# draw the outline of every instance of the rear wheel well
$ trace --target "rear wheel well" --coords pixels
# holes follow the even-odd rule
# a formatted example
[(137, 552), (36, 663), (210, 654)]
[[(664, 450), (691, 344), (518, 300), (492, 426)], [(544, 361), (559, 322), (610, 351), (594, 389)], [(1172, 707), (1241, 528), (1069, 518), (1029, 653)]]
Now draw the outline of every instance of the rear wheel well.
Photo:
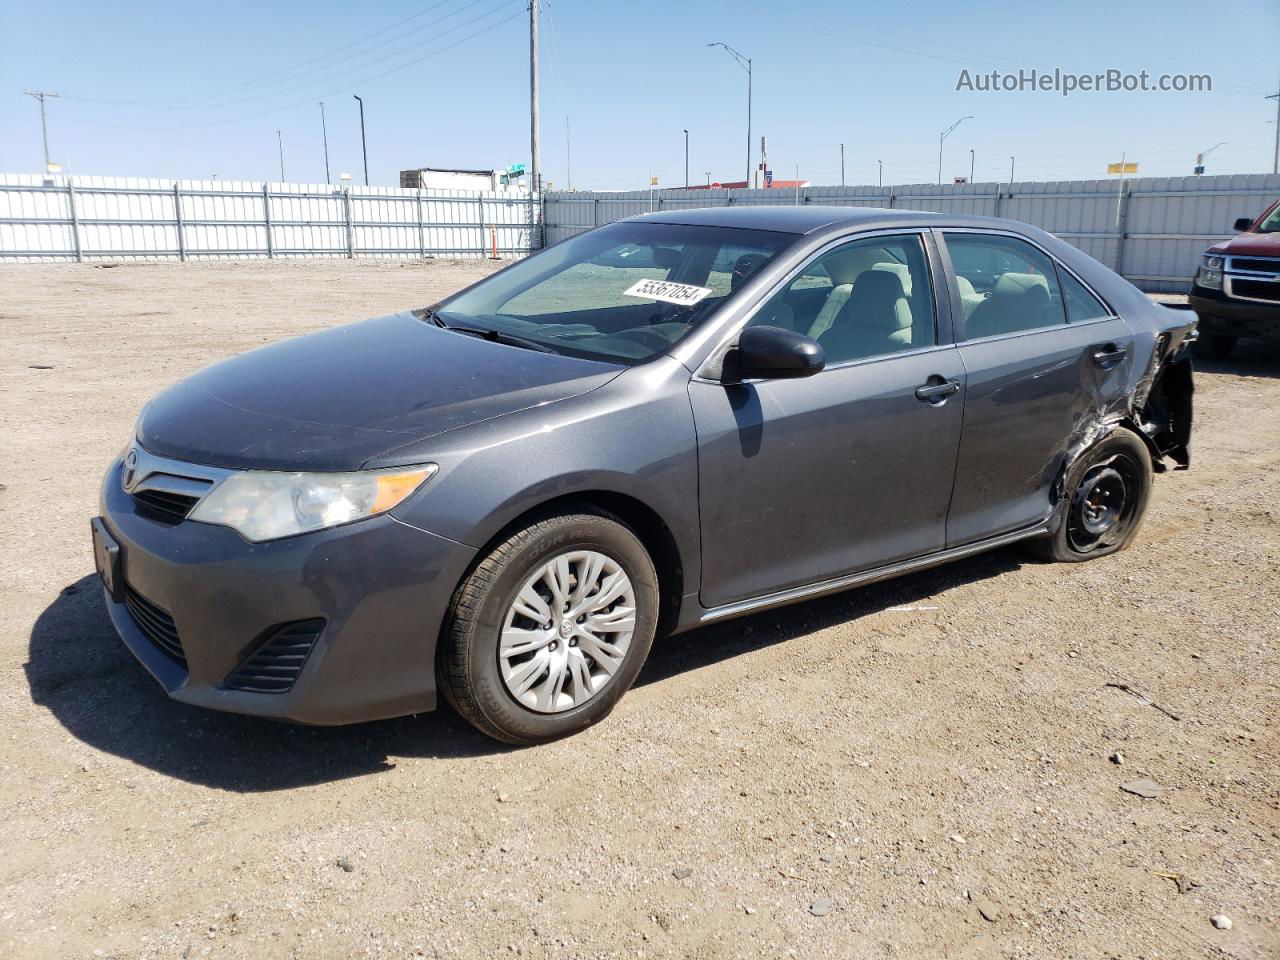
[(610, 491), (586, 491), (565, 495), (545, 502), (520, 514), (495, 534), (478, 550), (476, 564), (516, 530), (522, 529), (547, 516), (574, 512), (585, 507), (610, 515), (621, 521), (635, 533), (651, 557), (658, 577), (660, 606), (657, 632), (660, 636), (674, 628), (684, 592), (684, 571), (679, 549), (665, 521), (648, 505), (631, 496)]

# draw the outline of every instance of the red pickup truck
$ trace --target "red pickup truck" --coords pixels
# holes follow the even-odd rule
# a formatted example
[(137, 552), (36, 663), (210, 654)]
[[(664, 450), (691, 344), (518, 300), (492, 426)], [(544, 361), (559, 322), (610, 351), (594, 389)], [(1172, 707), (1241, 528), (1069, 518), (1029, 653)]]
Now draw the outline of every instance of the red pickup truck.
[(1280, 341), (1280, 199), (1256, 219), (1239, 218), (1234, 225), (1241, 235), (1213, 245), (1205, 251), (1191, 287), (1189, 304), (1199, 317), (1200, 338), (1194, 347), (1199, 355), (1221, 358), (1229, 354), (1241, 335)]

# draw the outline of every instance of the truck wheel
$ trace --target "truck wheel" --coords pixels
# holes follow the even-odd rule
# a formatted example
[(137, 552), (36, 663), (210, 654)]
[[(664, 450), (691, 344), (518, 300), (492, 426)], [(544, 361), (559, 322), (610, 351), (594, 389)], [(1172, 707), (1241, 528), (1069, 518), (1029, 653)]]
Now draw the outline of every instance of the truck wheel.
[(1237, 343), (1237, 337), (1232, 335), (1203, 333), (1192, 345), (1192, 351), (1195, 356), (1204, 359), (1212, 359), (1221, 360), (1227, 358), (1233, 351)]
[(1064, 485), (1065, 509), (1060, 525), (1054, 534), (1028, 542), (1028, 546), (1039, 559), (1060, 562), (1079, 562), (1109, 555), (1125, 548), (1130, 544), (1145, 514), (1152, 484), (1152, 469), (1150, 455), (1144, 442), (1130, 430), (1118, 428), (1079, 457), (1069, 471)]
[(447, 697), (462, 716), (490, 737), (523, 746), (552, 740), (578, 731), (604, 718), (635, 680), (649, 652), (657, 624), (659, 591), (653, 562), (637, 536), (618, 519), (602, 512), (587, 509), (540, 519), (498, 544), (477, 566), (456, 593), (442, 646), (439, 673)]

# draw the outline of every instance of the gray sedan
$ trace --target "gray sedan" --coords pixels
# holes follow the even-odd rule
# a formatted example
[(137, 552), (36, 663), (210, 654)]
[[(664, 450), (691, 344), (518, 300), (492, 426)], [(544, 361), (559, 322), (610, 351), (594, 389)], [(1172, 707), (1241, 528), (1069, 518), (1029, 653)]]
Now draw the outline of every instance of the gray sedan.
[(512, 743), (535, 743), (572, 733), (606, 716), (638, 675), (654, 637), (906, 573), (1019, 541), (1047, 560), (1080, 561), (1115, 553), (1131, 542), (1148, 502), (1153, 472), (1188, 463), (1193, 315), (1164, 308), (1072, 246), (1020, 222), (902, 211), (801, 206), (695, 210), (638, 217), (586, 232), (517, 263), (438, 304), (266, 347), (212, 366), (153, 398), (105, 479), (92, 537), (112, 619), (123, 640), (172, 697), (198, 706), (328, 725), (430, 711), (439, 692), (484, 733)]

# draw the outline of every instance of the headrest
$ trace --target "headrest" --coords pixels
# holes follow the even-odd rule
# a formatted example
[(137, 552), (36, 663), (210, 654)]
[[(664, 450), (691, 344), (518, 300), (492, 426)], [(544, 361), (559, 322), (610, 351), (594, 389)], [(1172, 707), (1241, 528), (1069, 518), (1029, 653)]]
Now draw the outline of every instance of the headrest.
[(866, 270), (856, 279), (848, 301), (842, 311), (846, 322), (852, 325), (894, 331), (911, 326), (911, 318), (901, 280), (896, 273), (882, 270)]
[(744, 254), (738, 258), (733, 267), (731, 277), (731, 291), (737, 291), (768, 259), (764, 254)]
[(1048, 284), (1046, 278), (1039, 274), (1016, 273), (1011, 272), (1000, 275), (993, 289), (993, 297), (1023, 297), (1029, 295), (1036, 299), (1042, 294), (1047, 300), (1049, 292)]

